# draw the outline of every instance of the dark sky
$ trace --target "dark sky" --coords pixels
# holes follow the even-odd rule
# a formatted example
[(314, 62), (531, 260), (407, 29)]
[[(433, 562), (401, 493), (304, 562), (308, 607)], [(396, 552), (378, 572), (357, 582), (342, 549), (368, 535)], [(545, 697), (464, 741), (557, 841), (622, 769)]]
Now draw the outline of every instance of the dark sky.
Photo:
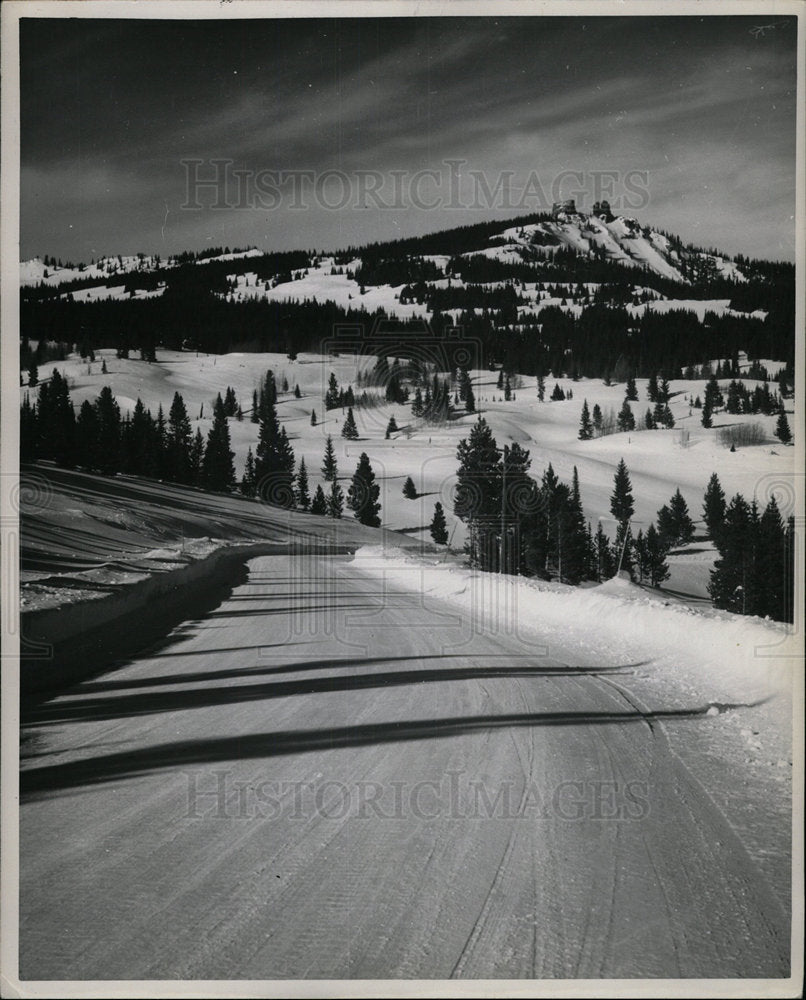
[[(24, 18), (21, 22), (22, 257), (49, 254), (85, 261), (106, 253), (171, 252), (211, 245), (327, 248), (418, 233), (545, 208), (522, 190), (533, 170), (548, 199), (561, 171), (582, 171), (581, 202), (589, 207), (594, 195), (592, 171), (616, 171), (613, 192), (622, 196), (627, 172), (647, 172), (647, 203), (626, 213), (697, 243), (768, 258), (794, 257), (796, 22), (767, 16), (702, 18), (451, 18), (181, 21)], [(199, 176), (210, 176), (212, 158), (230, 159), (237, 170), (343, 171), (351, 184), (346, 208), (330, 209), (345, 193), (337, 179), (306, 195), (306, 209), (292, 208), (289, 185), (278, 205), (258, 205), (249, 186), (239, 208), (234, 178), (226, 191), (234, 207), (194, 211), (184, 206), (188, 157), (204, 160)], [(492, 191), (502, 170), (512, 172), (512, 207), (448, 207), (448, 159), (465, 160), (458, 200), (468, 206), (473, 188), (469, 171), (479, 171)], [(394, 170), (406, 208), (361, 207), (357, 171), (380, 171), (384, 203), (391, 201)], [(418, 188), (423, 199), (442, 203), (428, 210), (411, 206), (410, 176), (419, 169), (440, 171)], [(209, 207), (213, 193), (204, 192), (198, 202)], [(563, 196), (580, 185), (566, 181)]]

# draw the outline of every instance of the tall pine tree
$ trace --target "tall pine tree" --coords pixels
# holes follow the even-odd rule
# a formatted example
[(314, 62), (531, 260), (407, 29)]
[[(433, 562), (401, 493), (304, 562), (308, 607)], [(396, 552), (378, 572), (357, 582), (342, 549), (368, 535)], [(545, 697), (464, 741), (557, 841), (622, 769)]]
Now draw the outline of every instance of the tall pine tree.
[(333, 482), (337, 477), (338, 472), (337, 463), (332, 437), (329, 434), (326, 441), (323, 463), (321, 469), (323, 477), (326, 482)]
[(300, 460), (299, 467), (296, 479), (296, 502), (299, 509), (306, 511), (310, 508), (311, 500), (309, 489), (309, 484), (307, 471), (304, 456)]
[(369, 458), (366, 453), (362, 452), (348, 492), (348, 504), (354, 513), (354, 517), (362, 524), (374, 527), (379, 527), (381, 523), (379, 515), (381, 505), (379, 501), (380, 489), (376, 482)]
[(590, 415), (586, 398), (583, 403), (580, 421), (580, 426), (578, 436), (579, 440), (588, 440), (592, 438), (593, 434), (593, 424)]
[(276, 411), (276, 393), (272, 377), (270, 372), (271, 381), (267, 378), (261, 403), (261, 414), (258, 441), (255, 458), (256, 493), (263, 499), (271, 503), (288, 508), (295, 506), (295, 498), (293, 486), (295, 463), (294, 454), (284, 428), (279, 423)]
[(167, 476), (170, 480), (182, 484), (190, 484), (192, 480), (190, 468), (190, 456), (192, 440), (192, 430), (183, 399), (179, 393), (175, 392), (168, 418), (166, 468)]
[(704, 495), (703, 514), (704, 520), (713, 543), (718, 546), (718, 537), (723, 525), (727, 507), (725, 495), (716, 473), (712, 473)]
[(430, 526), (430, 533), (433, 540), (436, 544), (443, 545), (447, 543), (449, 536), (443, 507), (438, 500), (435, 504), (434, 512)]
[(230, 435), (222, 398), (219, 392), (214, 405), (212, 425), (208, 435), (202, 466), (202, 480), (206, 489), (218, 492), (227, 491), (235, 485), (235, 474), (233, 462), (234, 454), (230, 447)]
[(344, 511), (344, 494), (342, 489), (337, 480), (333, 480), (326, 501), (326, 511), (329, 517), (336, 519), (341, 519)]

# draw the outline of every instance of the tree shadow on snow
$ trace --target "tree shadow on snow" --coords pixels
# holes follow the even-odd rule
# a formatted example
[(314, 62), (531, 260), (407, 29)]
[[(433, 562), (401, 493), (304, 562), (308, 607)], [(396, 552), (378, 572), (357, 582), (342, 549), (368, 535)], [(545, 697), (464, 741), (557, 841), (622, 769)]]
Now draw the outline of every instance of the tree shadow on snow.
[[(26, 770), (19, 775), (22, 799), (31, 799), (74, 788), (84, 787), (195, 765), (268, 758), (311, 752), (325, 752), (345, 748), (447, 738), (476, 733), (490, 733), (496, 729), (643, 724), (676, 721), (691, 721), (705, 716), (711, 705), (685, 709), (665, 710), (643, 713), (634, 711), (592, 712), (560, 712), (452, 717), (420, 720), (396, 721), (323, 729), (281, 731), (172, 742)], [(754, 706), (725, 704), (723, 710)]]

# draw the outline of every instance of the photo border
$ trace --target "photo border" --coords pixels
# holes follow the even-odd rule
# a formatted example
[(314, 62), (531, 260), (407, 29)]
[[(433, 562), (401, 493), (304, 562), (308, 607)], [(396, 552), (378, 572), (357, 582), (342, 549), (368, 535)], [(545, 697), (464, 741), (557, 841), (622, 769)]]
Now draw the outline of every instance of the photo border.
[[(306, 997), (535, 996), (557, 997), (800, 996), (803, 978), (804, 892), (803, 854), (804, 696), (802, 668), (793, 698), (793, 806), (792, 961), (790, 979), (760, 980), (716, 979), (694, 980), (381, 980), (287, 980), (23, 981), (18, 977), (19, 725), (19, 503), (19, 408), (18, 404), (20, 123), (19, 22), (20, 18), (245, 19), (255, 18), (466, 17), (661, 17), (751, 15), (794, 18), (798, 24), (796, 191), (796, 419), (795, 452), (799, 511), (803, 512), (804, 428), (804, 208), (805, 66), (804, 4), (794, 1), (764, 3), (735, 0), (501, 0), (248, 0), (49, 0), (42, 2), (9, 0), (2, 7), (2, 136), (0, 239), (0, 324), (1, 418), (0, 481), (2, 612), (2, 810), (0, 990), (4, 996), (45, 997), (181, 997), (192, 996), (233, 997), (276, 996)], [(803, 606), (803, 580), (796, 578), (796, 609)], [(797, 565), (804, 566), (804, 537), (798, 538)]]

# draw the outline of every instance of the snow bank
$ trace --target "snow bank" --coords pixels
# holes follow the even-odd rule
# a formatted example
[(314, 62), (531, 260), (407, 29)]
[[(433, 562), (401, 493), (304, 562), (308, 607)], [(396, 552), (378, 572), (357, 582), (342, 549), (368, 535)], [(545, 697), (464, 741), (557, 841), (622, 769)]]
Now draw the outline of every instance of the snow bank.
[(172, 563), (164, 571), (131, 579), (114, 593), (101, 599), (87, 598), (53, 608), (23, 612), (21, 616), (21, 631), (26, 637), (28, 652), (23, 648), (20, 670), (20, 686), (24, 694), (54, 689), (98, 671), (110, 661), (125, 657), (145, 642), (169, 631), (171, 627), (218, 604), (250, 558), (287, 550), (289, 546), (271, 542), (234, 544), (226, 540), (205, 540), (209, 545), (199, 548), (196, 557), (186, 555), (181, 563), (174, 563), (175, 550), (165, 550)]
[(697, 609), (669, 602), (624, 579), (617, 578), (590, 588), (482, 573), (454, 563), (419, 557), (399, 550), (365, 547), (355, 553), (357, 567), (380, 576), (395, 587), (407, 587), (459, 607), (488, 632), (515, 636), (530, 644), (541, 640), (549, 656), (554, 645), (577, 654), (581, 663), (603, 665), (636, 664), (658, 674), (688, 695), (719, 704), (762, 699), (787, 689), (798, 652), (797, 639), (784, 624), (708, 609)]

